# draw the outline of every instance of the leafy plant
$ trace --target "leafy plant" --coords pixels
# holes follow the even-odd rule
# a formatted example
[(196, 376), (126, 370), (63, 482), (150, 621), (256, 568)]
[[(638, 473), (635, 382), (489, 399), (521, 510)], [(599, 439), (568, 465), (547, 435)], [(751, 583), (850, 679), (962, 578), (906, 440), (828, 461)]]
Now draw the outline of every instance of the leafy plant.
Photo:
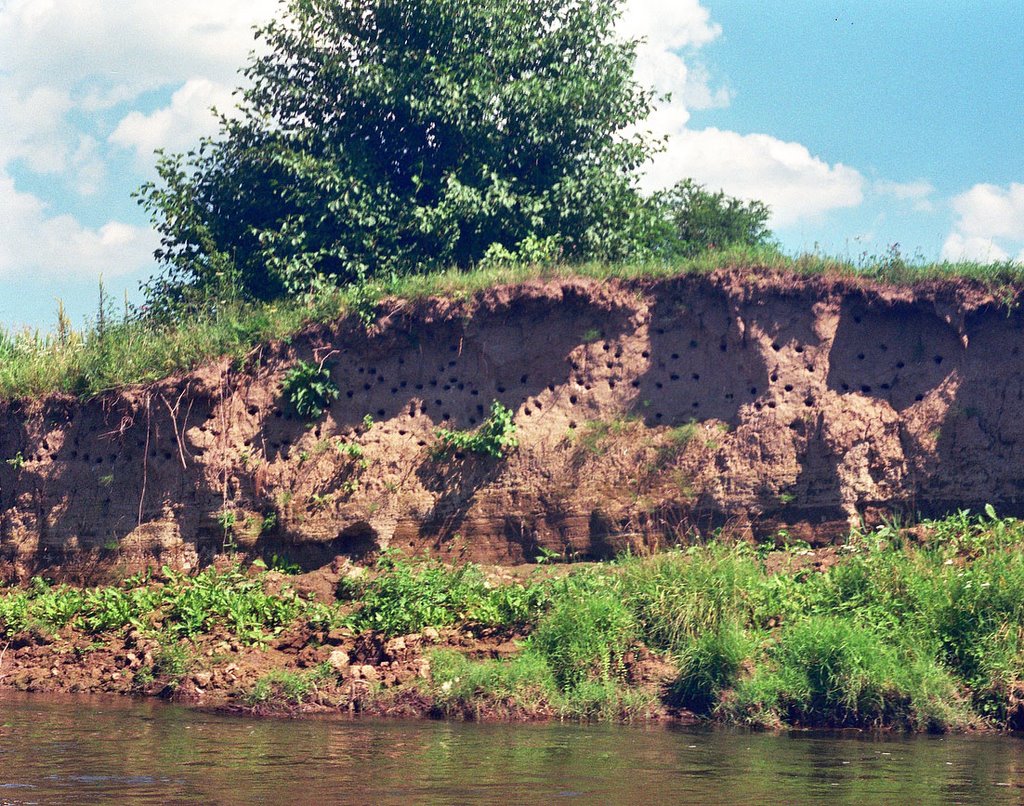
[(441, 445), (441, 452), (461, 451), (501, 458), (505, 453), (518, 447), (518, 440), (512, 411), (497, 401), (493, 401), (489, 417), (473, 432), (445, 429), (440, 429), (436, 432)]
[[(148, 287), (150, 305), (218, 299), (229, 293), (262, 300), (423, 270), (497, 262), (616, 257), (632, 253), (652, 214), (634, 187), (639, 169), (655, 146), (650, 136), (625, 133), (649, 115), (653, 94), (634, 79), (635, 42), (622, 40), (615, 29), (621, 0), (564, 0), (510, 5), (504, 0), (458, 3), (447, 0), (411, 0), (401, 3), (310, 0), (290, 0), (279, 18), (257, 31), (262, 46), (243, 72), (247, 83), (236, 113), (221, 117), (221, 132), (185, 155), (160, 155), (157, 182), (144, 185), (138, 194), (163, 239), (156, 256), (168, 269)], [(357, 297), (354, 308), (368, 319), (367, 308)]]
[(286, 373), (282, 388), (285, 395), (297, 413), (308, 420), (316, 420), (340, 393), (338, 388), (331, 378), (329, 368), (322, 363), (300, 361)]
[(757, 201), (746, 202), (727, 196), (723, 191), (711, 192), (689, 178), (656, 196), (654, 202), (671, 228), (666, 249), (673, 254), (691, 256), (710, 249), (718, 249), (738, 244), (753, 246), (768, 244), (771, 235), (766, 225), (771, 212), (765, 203)]

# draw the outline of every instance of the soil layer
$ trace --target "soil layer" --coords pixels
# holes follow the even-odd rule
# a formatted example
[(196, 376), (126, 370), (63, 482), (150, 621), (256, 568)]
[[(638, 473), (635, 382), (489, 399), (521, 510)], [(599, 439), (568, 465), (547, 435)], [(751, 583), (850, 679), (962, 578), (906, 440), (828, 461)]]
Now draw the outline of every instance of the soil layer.
[[(648, 550), (690, 531), (720, 528), (752, 538), (774, 537), (780, 529), (820, 546), (848, 533), (851, 523), (872, 523), (892, 514), (931, 515), (991, 503), (1004, 515), (1024, 513), (1024, 487), (1019, 470), (1024, 446), (1024, 319), (1013, 293), (998, 295), (970, 281), (936, 281), (902, 289), (849, 278), (806, 277), (749, 270), (663, 280), (610, 281), (563, 280), (494, 288), (464, 299), (389, 300), (368, 332), (354, 319), (309, 327), (288, 341), (255, 348), (244, 362), (219, 361), (151, 385), (120, 390), (86, 401), (68, 397), (0, 402), (0, 565), (9, 579), (41, 572), (80, 583), (118, 576), (155, 563), (187, 570), (207, 564), (226, 546), (252, 556), (277, 554), (312, 571), (340, 556), (356, 559), (390, 548), (449, 559), (512, 565), (551, 552), (570, 558), (606, 558), (633, 547)], [(437, 453), (437, 428), (474, 430), (486, 417), (494, 400), (513, 410), (520, 447), (503, 458)], [(323, 362), (340, 394), (317, 422), (298, 417), (281, 389), (285, 373), (300, 360)]]

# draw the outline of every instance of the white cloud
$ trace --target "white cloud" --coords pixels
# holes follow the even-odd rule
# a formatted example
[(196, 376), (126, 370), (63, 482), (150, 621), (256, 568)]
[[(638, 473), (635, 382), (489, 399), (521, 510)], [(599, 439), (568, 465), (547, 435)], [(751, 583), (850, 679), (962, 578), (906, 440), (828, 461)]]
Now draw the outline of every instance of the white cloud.
[(942, 257), (947, 260), (1008, 261), (1011, 251), (1021, 249), (1015, 261), (1024, 262), (1024, 248), (1020, 248), (1024, 240), (1024, 184), (1015, 182), (1009, 184), (1005, 189), (989, 183), (978, 183), (967, 191), (953, 198), (952, 206), (958, 217), (943, 246)]
[(830, 165), (799, 143), (786, 142), (762, 133), (744, 134), (712, 128), (697, 131), (688, 127), (692, 110), (728, 106), (732, 93), (724, 86), (714, 88), (707, 70), (695, 60), (696, 50), (720, 37), (722, 28), (711, 20), (710, 13), (696, 0), (629, 0), (619, 29), (624, 35), (646, 39), (638, 52), (637, 77), (641, 84), (654, 87), (659, 94), (671, 93), (671, 102), (659, 106), (643, 126), (655, 135), (668, 137), (666, 148), (649, 164), (642, 186), (649, 191), (668, 187), (685, 178), (692, 178), (714, 190), (723, 189), (731, 195), (764, 201), (772, 207), (772, 226), (784, 226), (803, 219), (814, 218), (830, 210), (859, 205), (863, 199), (863, 177), (855, 170), (841, 164)]
[(956, 226), (957, 230), (971, 236), (1017, 240), (1024, 240), (1024, 183), (1011, 183), (1006, 189), (990, 184), (982, 183), (975, 185), (966, 192), (953, 199), (953, 207), (959, 216)]
[(680, 130), (689, 119), (689, 109), (702, 109), (728, 105), (730, 96), (725, 87), (712, 89), (707, 71), (700, 65), (689, 65), (684, 57), (721, 35), (721, 26), (711, 22), (710, 13), (696, 0), (628, 0), (618, 26), (619, 33), (625, 38), (642, 40), (638, 47), (635, 75), (641, 85), (655, 90), (659, 96), (670, 96), (670, 102), (662, 103), (645, 125), (658, 137)]
[(132, 98), (145, 91), (168, 86), (180, 86), (189, 76), (200, 76), (229, 84), (253, 47), (252, 25), (271, 19), (277, 9), (277, 0), (179, 0), (173, 4), (158, 0), (10, 0), (0, 7), (0, 53), (4, 54), (6, 79), (24, 87), (42, 84), (67, 91), (87, 109), (93, 110)]
[(156, 235), (149, 230), (112, 220), (95, 229), (82, 226), (73, 216), (63, 214), (51, 215), (44, 203), (35, 196), (17, 190), (12, 179), (0, 172), (0, 207), (5, 213), (0, 219), (0, 279), (37, 274), (42, 280), (74, 276), (78, 278), (129, 274), (153, 263), (152, 253), (157, 244)]
[(134, 110), (123, 118), (109, 138), (111, 142), (135, 150), (139, 158), (148, 164), (152, 162), (153, 152), (160, 147), (171, 151), (183, 151), (196, 144), (201, 137), (214, 134), (217, 129), (217, 120), (211, 113), (211, 107), (215, 107), (221, 112), (228, 112), (233, 108), (232, 87), (201, 78), (192, 78), (184, 86), (173, 94), (170, 105), (147, 115)]
[[(255, 45), (252, 26), (270, 19), (278, 11), (278, 0), (88, 0), (0, 0), (0, 193), (0, 279), (37, 275), (48, 279), (126, 275), (152, 266), (157, 237), (148, 227), (112, 220), (94, 228), (59, 209), (68, 191), (89, 197), (104, 188), (117, 147), (126, 147), (149, 154), (158, 145), (182, 149), (217, 125), (207, 109), (230, 101), (229, 89), (239, 83), (238, 71)], [(168, 108), (147, 114), (138, 109), (116, 118), (109, 113), (120, 104), (139, 104), (143, 94), (176, 89)], [(34, 175), (33, 194), (15, 186), (15, 178), (26, 173)], [(138, 177), (121, 176), (125, 197), (138, 183)]]
[(930, 197), (935, 193), (935, 187), (929, 182), (924, 180), (902, 183), (885, 180), (878, 180), (873, 183), (873, 191), (878, 194), (895, 198), (901, 201), (908, 201), (912, 203), (914, 209), (923, 212), (931, 212), (935, 207)]
[(972, 261), (984, 263), (1004, 261), (1010, 256), (991, 239), (977, 236), (965, 236), (958, 232), (953, 232), (946, 238), (941, 251), (941, 259), (953, 262)]
[(805, 146), (761, 134), (742, 135), (735, 132), (710, 128), (699, 131), (682, 130), (673, 137), (667, 150), (656, 157), (648, 173), (648, 187), (666, 187), (688, 176), (712, 189), (724, 189), (728, 194), (747, 199), (759, 199), (772, 208), (772, 226), (785, 226), (802, 219), (813, 218), (833, 209), (855, 206), (862, 202), (864, 179), (858, 171), (841, 164), (831, 165), (810, 153)]

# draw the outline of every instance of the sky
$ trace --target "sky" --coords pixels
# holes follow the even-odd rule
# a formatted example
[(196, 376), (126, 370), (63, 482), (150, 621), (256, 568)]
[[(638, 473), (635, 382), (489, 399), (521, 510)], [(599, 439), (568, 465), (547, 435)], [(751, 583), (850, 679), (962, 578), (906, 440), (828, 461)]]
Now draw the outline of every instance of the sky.
[[(623, 36), (644, 37), (637, 64), (638, 80), (668, 95), (644, 126), (669, 140), (647, 169), (641, 185), (651, 191), (688, 177), (741, 198), (764, 200), (773, 210), (770, 225), (786, 252), (816, 251), (857, 261), (892, 249), (927, 260), (1024, 260), (1024, 4), (1016, 0), (780, 0), (769, 4), (747, 0), (625, 0), (620, 29)], [(139, 300), (138, 285), (158, 270), (151, 255), (159, 240), (130, 194), (155, 175), (153, 150), (185, 151), (218, 128), (209, 108), (230, 110), (239, 72), (255, 45), (252, 28), (278, 12), (274, 0), (0, 0), (0, 327), (53, 329), (59, 298), (77, 325), (96, 313), (100, 277), (112, 297)]]

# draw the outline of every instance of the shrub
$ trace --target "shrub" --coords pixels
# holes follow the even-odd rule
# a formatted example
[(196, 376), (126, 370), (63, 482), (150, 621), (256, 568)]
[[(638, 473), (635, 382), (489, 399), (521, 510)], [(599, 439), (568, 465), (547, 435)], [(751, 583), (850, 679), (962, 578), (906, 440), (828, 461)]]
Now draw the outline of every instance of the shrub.
[(412, 564), (385, 554), (378, 563), (379, 575), (366, 585), (342, 581), (339, 591), (341, 598), (358, 598), (362, 606), (349, 617), (350, 626), (359, 630), (373, 629), (392, 635), (402, 635), (418, 631), (427, 626), (441, 627), (462, 623), (469, 623), (510, 627), (524, 624), (533, 620), (545, 601), (545, 594), (540, 586), (525, 587), (517, 583), (495, 587), (490, 586), (479, 569), (471, 564), (453, 567), (434, 562)]
[(738, 680), (743, 663), (748, 657), (752, 648), (752, 642), (737, 625), (723, 624), (717, 630), (705, 632), (685, 645), (678, 655), (679, 675), (672, 689), (672, 697), (681, 705), (697, 713), (709, 713), (723, 691), (735, 685)]
[(560, 689), (565, 692), (574, 690), (587, 681), (597, 681), (603, 684), (619, 682), (624, 674), (623, 657), (637, 637), (637, 626), (632, 614), (623, 602), (618, 592), (607, 578), (592, 576), (564, 580), (556, 585), (552, 593), (551, 609), (539, 622), (529, 638), (529, 647), (545, 659)]
[(519, 446), (512, 411), (497, 401), (493, 401), (489, 416), (475, 432), (444, 429), (438, 429), (437, 436), (441, 445), (441, 452), (460, 451), (500, 458), (507, 452)]
[(298, 414), (308, 420), (316, 420), (340, 393), (338, 388), (331, 378), (329, 369), (325, 365), (301, 361), (286, 373), (282, 388), (289, 402)]

